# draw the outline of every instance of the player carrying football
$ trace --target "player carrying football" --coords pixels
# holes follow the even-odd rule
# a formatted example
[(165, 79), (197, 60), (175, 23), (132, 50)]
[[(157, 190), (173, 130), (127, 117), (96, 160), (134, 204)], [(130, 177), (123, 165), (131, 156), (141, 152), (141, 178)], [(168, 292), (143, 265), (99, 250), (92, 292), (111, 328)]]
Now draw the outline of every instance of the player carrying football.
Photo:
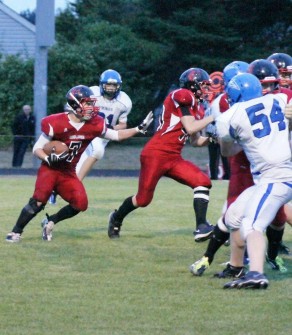
[[(17, 221), (11, 232), (6, 236), (6, 241), (11, 242), (19, 242), (25, 226), (44, 208), (53, 190), (56, 190), (59, 195), (70, 204), (62, 208), (55, 214), (48, 216), (47, 221), (43, 229), (43, 239), (48, 241), (52, 239), (52, 232), (54, 225), (63, 220), (70, 218), (87, 209), (88, 205), (87, 195), (83, 185), (76, 175), (76, 165), (82, 153), (90, 142), (96, 137), (100, 137), (117, 141), (132, 137), (140, 132), (144, 134), (152, 121), (152, 112), (150, 112), (144, 120), (138, 127), (134, 128), (119, 130), (108, 129), (104, 119), (98, 115), (95, 106), (95, 99), (92, 91), (89, 87), (82, 85), (73, 87), (69, 90), (66, 96), (67, 102), (72, 109), (68, 112), (51, 115), (43, 118), (41, 125), (42, 133), (34, 146), (33, 151), (34, 155), (41, 159), (42, 163), (38, 171), (34, 193), (24, 208), (23, 208)], [(46, 143), (53, 140), (57, 140), (66, 144), (69, 149), (69, 153), (56, 153), (46, 154), (43, 149)]]

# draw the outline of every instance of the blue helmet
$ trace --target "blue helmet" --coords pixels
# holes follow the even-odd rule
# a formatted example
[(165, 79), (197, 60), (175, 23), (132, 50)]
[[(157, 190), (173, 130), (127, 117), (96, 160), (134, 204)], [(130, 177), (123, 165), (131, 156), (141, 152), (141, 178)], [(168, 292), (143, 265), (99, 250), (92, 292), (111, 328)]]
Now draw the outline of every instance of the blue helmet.
[(223, 79), (225, 88), (225, 90), (230, 80), (236, 75), (242, 73), (246, 73), (249, 65), (248, 63), (241, 61), (233, 61), (226, 66), (223, 71)]
[[(101, 74), (99, 83), (100, 85), (100, 89), (101, 95), (103, 95), (111, 99), (116, 98), (119, 93), (121, 89), (122, 84), (122, 80), (121, 76), (117, 71), (110, 69), (108, 69)], [(106, 85), (113, 85), (110, 89), (106, 88)]]
[(262, 96), (262, 87), (259, 79), (255, 76), (249, 73), (242, 73), (244, 74), (239, 74), (233, 77), (228, 84), (226, 91), (230, 105), (240, 102), (242, 102), (257, 98)]

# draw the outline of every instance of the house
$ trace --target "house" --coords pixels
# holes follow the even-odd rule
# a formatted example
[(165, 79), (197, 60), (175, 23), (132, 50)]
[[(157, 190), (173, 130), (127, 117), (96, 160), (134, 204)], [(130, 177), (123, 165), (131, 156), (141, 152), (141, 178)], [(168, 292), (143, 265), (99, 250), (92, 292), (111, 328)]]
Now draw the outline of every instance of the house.
[(17, 13), (7, 6), (0, 1), (0, 54), (7, 55), (20, 55), (24, 58), (32, 58), (35, 56), (36, 44), (36, 29), (34, 25), (22, 17)]

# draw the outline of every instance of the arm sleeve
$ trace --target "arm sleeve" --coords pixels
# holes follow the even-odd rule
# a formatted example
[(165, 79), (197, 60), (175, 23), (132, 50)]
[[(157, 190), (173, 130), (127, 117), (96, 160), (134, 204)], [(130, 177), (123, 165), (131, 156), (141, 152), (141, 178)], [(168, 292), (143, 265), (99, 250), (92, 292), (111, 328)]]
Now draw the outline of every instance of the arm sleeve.
[(51, 138), (43, 133), (42, 133), (39, 138), (36, 142), (33, 147), (33, 153), (34, 153), (36, 149), (43, 149), (44, 145), (52, 140), (51, 139)]
[(108, 128), (105, 133), (104, 132), (103, 138), (110, 140), (117, 141), (119, 140), (118, 131), (111, 129)]

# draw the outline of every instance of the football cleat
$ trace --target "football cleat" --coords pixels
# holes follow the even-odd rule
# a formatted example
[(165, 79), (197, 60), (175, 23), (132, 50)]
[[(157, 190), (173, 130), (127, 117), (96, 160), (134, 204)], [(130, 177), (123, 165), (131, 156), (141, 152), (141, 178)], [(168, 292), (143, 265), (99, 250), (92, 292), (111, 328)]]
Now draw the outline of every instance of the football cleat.
[(21, 235), (20, 233), (16, 233), (12, 232), (8, 234), (7, 233), (6, 240), (6, 241), (12, 243), (16, 243), (20, 242)]
[(265, 275), (260, 273), (256, 271), (250, 271), (244, 276), (236, 280), (227, 283), (222, 287), (225, 289), (235, 289), (233, 288), (242, 289), (240, 288), (249, 289), (265, 289), (269, 286), (269, 282)]
[(193, 232), (194, 236), (195, 243), (196, 242), (201, 242), (205, 241), (210, 238), (214, 229), (214, 226), (209, 224), (207, 221), (205, 224), (200, 224), (197, 229)]
[(108, 231), (108, 237), (112, 239), (121, 237), (120, 236), (120, 231), (122, 224), (122, 223), (116, 220), (115, 217), (115, 213), (118, 211), (116, 210), (109, 214)]
[(235, 267), (228, 263), (225, 269), (221, 272), (216, 273), (215, 272), (214, 277), (219, 278), (229, 278), (227, 277), (236, 278), (240, 278), (244, 276), (245, 274), (245, 267)]
[(270, 267), (274, 270), (281, 271), (279, 272), (284, 273), (288, 271), (286, 267), (285, 266), (284, 261), (281, 257), (277, 256), (274, 260), (270, 259), (266, 254), (266, 260)]
[(201, 276), (204, 272), (204, 271), (210, 267), (209, 261), (208, 257), (203, 256), (201, 259), (192, 264), (189, 268), (190, 271), (193, 275), (197, 276)]
[(44, 218), (41, 223), (42, 228), (42, 239), (45, 241), (51, 241), (53, 236), (52, 232), (54, 227), (54, 223), (52, 221), (48, 221), (48, 218)]

